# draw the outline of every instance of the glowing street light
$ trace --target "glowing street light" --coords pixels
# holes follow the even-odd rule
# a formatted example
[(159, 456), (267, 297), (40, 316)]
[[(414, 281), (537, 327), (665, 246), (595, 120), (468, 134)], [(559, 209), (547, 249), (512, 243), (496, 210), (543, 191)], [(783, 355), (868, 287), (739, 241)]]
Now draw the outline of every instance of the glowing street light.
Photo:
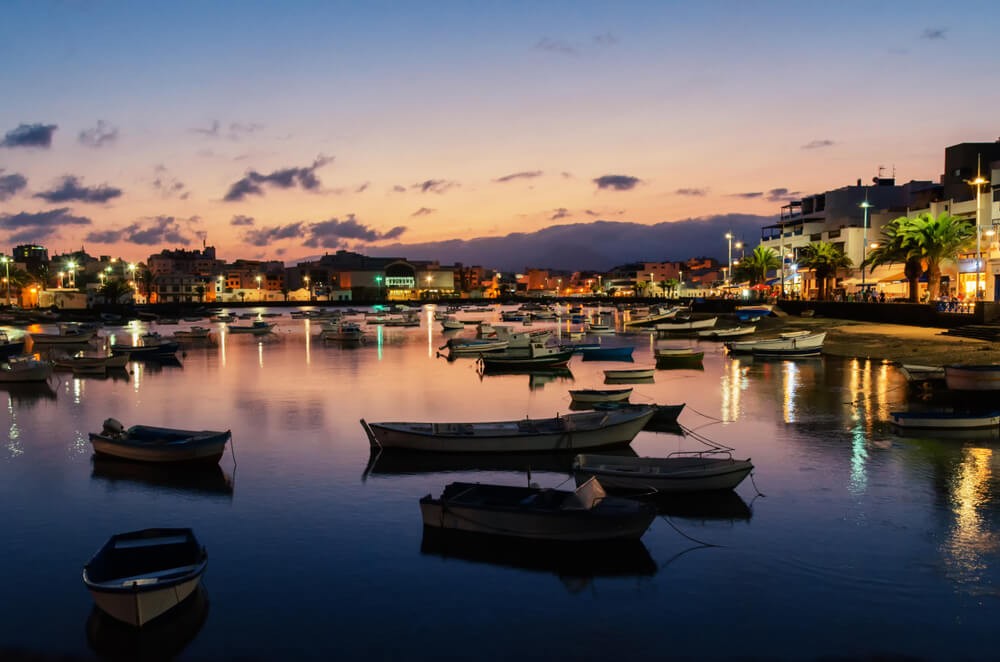
[(864, 219), (863, 224), (863, 251), (861, 269), (862, 282), (861, 283), (863, 291), (865, 287), (865, 261), (867, 256), (868, 242), (867, 238), (868, 226), (868, 219), (869, 209), (873, 206), (868, 202), (866, 193), (866, 200), (859, 205), (863, 208), (863, 215)]
[(383, 278), (380, 274), (375, 276), (376, 288), (376, 300), (379, 300), (381, 296), (381, 285)]
[(69, 275), (69, 287), (75, 287), (75, 273), (76, 263), (73, 261), (69, 261), (66, 266), (67, 266), (67, 271)]
[(257, 274), (256, 279), (258, 295), (258, 301), (261, 301), (261, 284), (262, 278), (259, 274), (258, 276)]
[(968, 185), (975, 186), (976, 190), (976, 293), (975, 297), (978, 301), (980, 297), (980, 273), (982, 268), (981, 239), (982, 232), (980, 219), (982, 206), (981, 201), (981, 186), (989, 182), (981, 174), (981, 155), (977, 166), (977, 177), (972, 180), (965, 180)]
[(732, 252), (733, 236), (731, 232), (728, 232), (724, 235), (728, 242), (728, 270), (726, 273), (725, 283), (728, 287), (729, 283), (729, 279), (732, 271)]
[(308, 275), (304, 275), (303, 278), (307, 292), (308, 301), (312, 301), (312, 294), (310, 286), (310, 278)]

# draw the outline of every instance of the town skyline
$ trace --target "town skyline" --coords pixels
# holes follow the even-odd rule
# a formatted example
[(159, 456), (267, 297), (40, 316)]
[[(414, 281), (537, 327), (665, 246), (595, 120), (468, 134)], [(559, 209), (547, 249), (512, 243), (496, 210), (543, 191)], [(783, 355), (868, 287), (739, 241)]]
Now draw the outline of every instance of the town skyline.
[[(721, 4), (698, 7), (632, 2), (614, 8), (595, 3), (512, 4), (488, 9), (445, 3), (418, 8), (341, 4), (243, 5), (237, 22), (226, 5), (181, 3), (164, 8), (108, 4), (14, 3), (6, 11), (15, 29), (0, 50), (15, 66), (0, 75), (7, 99), (0, 109), (0, 224), (8, 246), (40, 242), (56, 253), (81, 249), (140, 261), (161, 248), (212, 245), (228, 255), (290, 262), (341, 249), (384, 255), (396, 246), (497, 237), (601, 220), (643, 225), (740, 215), (774, 218), (784, 201), (878, 176), (938, 180), (944, 145), (997, 138), (991, 111), (1000, 97), (973, 68), (989, 28), (932, 3), (807, 7), (780, 2), (754, 8)], [(935, 79), (962, 91), (960, 103), (927, 101)]]

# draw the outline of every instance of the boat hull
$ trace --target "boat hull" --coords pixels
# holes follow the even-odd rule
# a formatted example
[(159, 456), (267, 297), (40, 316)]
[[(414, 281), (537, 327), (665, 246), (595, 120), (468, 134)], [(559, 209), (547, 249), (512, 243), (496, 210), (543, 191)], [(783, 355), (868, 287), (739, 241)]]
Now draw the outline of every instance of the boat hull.
[[(603, 448), (628, 445), (643, 428), (655, 412), (651, 407), (628, 412), (592, 412), (568, 415), (558, 419), (549, 419), (470, 424), (464, 423), (418, 424), (376, 423), (368, 424), (362, 421), (372, 445), (376, 447), (438, 452), (519, 452), (566, 451), (574, 449)], [(562, 420), (563, 429), (555, 430), (552, 420)]]
[(200, 575), (191, 580), (155, 591), (129, 593), (115, 592), (106, 592), (93, 589), (89, 591), (99, 609), (115, 619), (136, 627), (140, 627), (176, 607), (195, 592), (200, 583)]
[(750, 460), (737, 460), (729, 458), (679, 457), (671, 458), (614, 458), (598, 456), (578, 455), (574, 462), (574, 475), (578, 486), (595, 476), (605, 488), (610, 490), (653, 491), (664, 493), (680, 493), (730, 490), (739, 485), (754, 468)]
[(644, 379), (654, 377), (655, 372), (655, 368), (645, 368), (632, 370), (626, 369), (616, 370), (614, 369), (604, 370), (604, 374), (607, 379), (617, 380), (632, 379)]
[(938, 429), (949, 430), (956, 429), (971, 430), (1000, 429), (1000, 413), (995, 412), (981, 415), (944, 413), (940, 414), (909, 412), (890, 412), (891, 422), (898, 427), (908, 429)]
[[(90, 433), (89, 438), (96, 455), (142, 462), (169, 463), (218, 463), (231, 436), (231, 432), (190, 431), (191, 438), (168, 441), (156, 441), (154, 432), (142, 440), (128, 437), (117, 439), (102, 433)], [(157, 428), (145, 428), (150, 431)]]
[(631, 387), (626, 389), (602, 390), (570, 390), (569, 393), (573, 402), (580, 403), (622, 402), (628, 400), (633, 390)]
[(986, 364), (967, 364), (963, 365), (948, 365), (944, 366), (946, 384), (948, 389), (966, 391), (993, 391), (1000, 390), (1000, 365)]

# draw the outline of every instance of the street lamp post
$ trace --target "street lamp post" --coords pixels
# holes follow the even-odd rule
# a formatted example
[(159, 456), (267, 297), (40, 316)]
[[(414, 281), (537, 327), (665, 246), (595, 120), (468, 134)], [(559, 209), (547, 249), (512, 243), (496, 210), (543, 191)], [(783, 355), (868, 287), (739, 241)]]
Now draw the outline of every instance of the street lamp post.
[(976, 270), (976, 290), (975, 299), (980, 300), (980, 276), (982, 259), (981, 248), (981, 201), (981, 187), (988, 182), (981, 174), (981, 165), (977, 165), (977, 177), (973, 180), (966, 180), (966, 183), (976, 187), (976, 262), (975, 266)]
[(307, 297), (308, 301), (312, 301), (312, 294), (310, 284), (310, 278), (308, 275), (304, 275), (304, 280), (307, 291)]
[(867, 238), (868, 234), (868, 221), (869, 209), (873, 206), (868, 202), (866, 194), (866, 200), (860, 204), (863, 210), (863, 243), (862, 252), (861, 277), (862, 293), (864, 293), (865, 287), (865, 261), (867, 256), (868, 242)]
[(376, 288), (376, 301), (380, 300), (382, 276), (380, 275), (375, 276)]
[(261, 286), (262, 277), (259, 275), (256, 276), (256, 280), (258, 295), (258, 302), (262, 301)]
[(724, 235), (728, 243), (728, 269), (725, 283), (728, 287), (729, 283), (729, 278), (731, 277), (732, 267), (732, 250), (733, 236), (731, 232), (728, 232)]

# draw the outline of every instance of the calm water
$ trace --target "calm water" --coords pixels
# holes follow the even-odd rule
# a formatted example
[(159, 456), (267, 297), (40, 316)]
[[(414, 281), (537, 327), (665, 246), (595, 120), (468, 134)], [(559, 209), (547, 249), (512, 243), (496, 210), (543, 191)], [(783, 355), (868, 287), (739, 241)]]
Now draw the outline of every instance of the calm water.
[[(731, 498), (673, 508), (658, 518), (639, 544), (608, 556), (596, 552), (537, 554), (507, 545), (444, 545), (424, 539), (417, 500), (456, 479), (524, 485), (529, 462), (533, 481), (552, 487), (570, 485), (568, 462), (550, 458), (462, 460), (382, 457), (369, 467), (369, 446), (358, 420), (482, 420), (548, 416), (569, 411), (568, 389), (600, 386), (607, 363), (571, 360), (570, 374), (479, 376), (472, 360), (447, 361), (436, 355), (445, 338), (426, 312), (421, 328), (378, 328), (364, 347), (329, 346), (310, 338), (319, 327), (284, 315), (274, 336), (225, 335), (213, 344), (187, 347), (177, 366), (134, 365), (121, 379), (76, 378), (61, 372), (50, 390), (5, 388), (0, 476), (5, 552), (0, 648), (85, 656), (116, 650), (134, 658), (134, 646), (182, 648), (182, 659), (498, 659), (583, 658), (689, 659), (859, 657), (890, 653), (930, 659), (995, 659), (1000, 598), (1000, 500), (996, 441), (896, 438), (882, 421), (907, 403), (906, 385), (891, 366), (830, 359), (756, 362), (729, 358), (718, 344), (704, 342), (704, 371), (659, 370), (653, 383), (636, 385), (632, 402), (688, 403), (680, 423), (754, 460), (756, 487), (747, 480)], [(137, 644), (110, 630), (88, 642), (92, 602), (81, 581), (81, 567), (111, 533), (152, 526), (191, 526), (208, 550), (207, 605), (175, 626), (187, 634), (151, 633)], [(86, 436), (111, 415), (124, 423), (232, 430), (235, 459), (227, 453), (218, 470), (180, 482), (143, 468), (94, 463)], [(643, 456), (700, 448), (692, 437), (641, 432), (632, 448)], [(635, 344), (635, 365), (651, 364), (653, 341), (646, 335), (606, 337), (602, 342)]]

